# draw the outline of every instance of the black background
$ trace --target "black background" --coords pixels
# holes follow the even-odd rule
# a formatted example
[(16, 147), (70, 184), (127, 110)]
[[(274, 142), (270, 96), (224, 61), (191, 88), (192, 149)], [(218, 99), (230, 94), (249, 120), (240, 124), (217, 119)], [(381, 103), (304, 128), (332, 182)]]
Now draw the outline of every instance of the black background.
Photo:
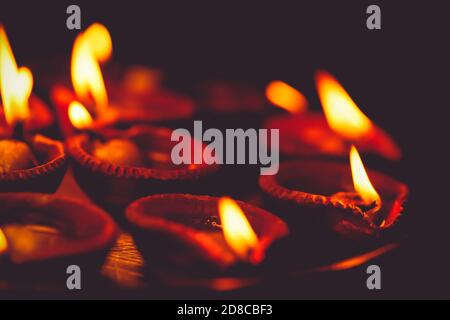
[[(390, 274), (387, 297), (450, 297), (450, 285), (446, 262), (449, 258), (448, 239), (450, 220), (446, 179), (448, 175), (447, 153), (449, 92), (448, 11), (444, 5), (445, 1), (249, 1), (159, 1), (104, 1), (76, 2), (81, 6), (83, 28), (96, 21), (104, 23), (111, 31), (114, 44), (114, 61), (122, 63), (139, 63), (163, 68), (175, 79), (194, 82), (207, 79), (226, 79), (243, 81), (260, 85), (274, 79), (288, 80), (308, 96), (314, 108), (319, 109), (313, 81), (314, 70), (323, 68), (333, 73), (346, 88), (369, 117), (395, 137), (405, 154), (404, 160), (396, 167), (397, 176), (409, 184), (412, 192), (408, 214), (408, 221), (412, 229), (412, 245), (396, 258)], [(65, 27), (67, 1), (0, 1), (0, 19), (5, 25), (19, 64), (36, 61), (50, 61), (51, 57), (69, 56), (75, 33)], [(382, 31), (369, 31), (366, 27), (366, 7), (372, 3), (382, 7)], [(319, 289), (310, 296), (319, 297), (328, 295)], [(337, 289), (330, 296), (346, 296)]]

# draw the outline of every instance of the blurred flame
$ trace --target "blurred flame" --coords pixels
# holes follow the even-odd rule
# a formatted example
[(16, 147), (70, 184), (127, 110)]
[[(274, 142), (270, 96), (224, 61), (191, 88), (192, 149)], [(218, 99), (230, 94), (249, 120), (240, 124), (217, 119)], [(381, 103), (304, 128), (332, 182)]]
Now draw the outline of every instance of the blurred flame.
[(75, 128), (79, 129), (83, 129), (87, 128), (91, 126), (93, 122), (93, 118), (92, 117), (86, 108), (80, 103), (76, 101), (74, 101), (69, 105), (68, 112), (68, 113), (70, 121)]
[(269, 83), (266, 89), (266, 96), (269, 101), (275, 105), (288, 111), (297, 114), (306, 111), (308, 103), (306, 97), (302, 93), (286, 83), (281, 81), (274, 81)]
[(321, 269), (321, 271), (329, 271), (327, 270), (336, 271), (342, 271), (358, 267), (378, 257), (395, 249), (399, 247), (399, 244), (393, 243), (395, 244), (390, 244), (383, 247), (362, 255), (338, 262), (327, 267)]
[(77, 96), (83, 101), (88, 101), (92, 97), (99, 113), (104, 113), (108, 105), (108, 97), (101, 69), (99, 63), (107, 61), (112, 56), (112, 40), (108, 30), (101, 24), (95, 23), (84, 32), (78, 35), (75, 41), (72, 54), (71, 68), (72, 82)]
[(13, 125), (17, 122), (22, 122), (28, 119), (30, 114), (28, 100), (32, 92), (33, 84), (33, 77), (31, 71), (25, 67), (18, 68), (9, 42), (4, 28), (0, 24), (0, 89), (4, 110), (6, 120), (8, 124)]
[(316, 82), (320, 100), (323, 107), (326, 118), (329, 125), (334, 131), (351, 140), (358, 139), (367, 135), (373, 129), (373, 125), (371, 121), (358, 107), (346, 91), (334, 77), (325, 71), (319, 71), (316, 75)]
[(1, 255), (7, 251), (8, 245), (6, 237), (1, 228), (0, 229), (0, 255)]
[(244, 213), (235, 201), (229, 198), (224, 197), (219, 200), (219, 212), (224, 235), (226, 242), (235, 253), (239, 257), (244, 260), (248, 260), (250, 252), (258, 246), (258, 238), (250, 224)]
[(379, 195), (371, 183), (360, 156), (356, 148), (352, 145), (350, 153), (350, 158), (351, 168), (354, 186), (355, 189), (362, 199), (368, 204), (375, 202), (379, 205), (381, 204), (381, 199)]

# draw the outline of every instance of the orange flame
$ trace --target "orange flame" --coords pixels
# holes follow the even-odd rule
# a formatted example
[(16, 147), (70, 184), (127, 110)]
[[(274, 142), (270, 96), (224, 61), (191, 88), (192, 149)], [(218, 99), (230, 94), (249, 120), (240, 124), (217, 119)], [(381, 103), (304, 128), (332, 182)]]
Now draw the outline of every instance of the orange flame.
[(78, 129), (85, 129), (91, 126), (93, 122), (93, 118), (92, 117), (86, 108), (80, 103), (76, 101), (73, 101), (69, 106), (68, 111), (68, 115), (71, 122), (74, 127)]
[(358, 267), (368, 262), (399, 247), (399, 244), (393, 243), (395, 244), (390, 244), (375, 250), (368, 253), (345, 260), (338, 262), (327, 267), (321, 268), (320, 271), (342, 271)]
[(241, 208), (238, 205), (234, 200), (224, 197), (219, 200), (219, 212), (225, 239), (227, 243), (237, 256), (243, 260), (248, 260), (250, 254), (257, 246), (259, 241), (253, 229)]
[(373, 125), (371, 121), (358, 107), (346, 91), (333, 76), (328, 73), (320, 70), (316, 75), (316, 82), (320, 100), (323, 107), (326, 118), (329, 125), (334, 131), (351, 140), (356, 140), (366, 136), (373, 130)]
[(357, 193), (358, 193), (365, 203), (370, 204), (374, 202), (381, 206), (381, 199), (379, 195), (373, 186), (364, 167), (363, 163), (359, 154), (356, 148), (352, 145), (350, 153), (350, 159), (352, 175), (353, 179), (354, 187)]
[(8, 124), (13, 125), (17, 122), (22, 122), (28, 119), (30, 114), (28, 100), (31, 94), (33, 86), (33, 77), (31, 71), (25, 67), (18, 68), (7, 36), (4, 29), (0, 24), (0, 89), (4, 110), (6, 120)]
[(101, 69), (99, 63), (107, 61), (112, 56), (112, 40), (108, 30), (101, 24), (95, 23), (84, 32), (78, 35), (75, 41), (72, 54), (71, 68), (72, 82), (77, 96), (83, 101), (89, 101), (92, 96), (98, 112), (104, 114), (108, 106), (108, 97)]
[(266, 96), (269, 101), (275, 105), (286, 110), (291, 113), (298, 114), (306, 111), (308, 103), (306, 97), (302, 93), (286, 83), (281, 81), (273, 81), (267, 86), (266, 91)]
[(1, 228), (0, 229), (0, 255), (1, 255), (7, 251), (8, 245), (6, 237)]

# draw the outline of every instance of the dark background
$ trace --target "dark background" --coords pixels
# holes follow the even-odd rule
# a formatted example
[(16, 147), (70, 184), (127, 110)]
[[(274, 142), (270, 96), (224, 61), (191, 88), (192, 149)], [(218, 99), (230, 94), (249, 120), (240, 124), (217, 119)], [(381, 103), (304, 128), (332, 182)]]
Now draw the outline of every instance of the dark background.
[[(448, 200), (448, 166), (447, 155), (448, 119), (447, 114), (449, 85), (448, 14), (443, 1), (244, 1), (167, 1), (126, 1), (77, 1), (82, 10), (83, 29), (95, 21), (102, 22), (111, 30), (114, 46), (114, 61), (121, 63), (137, 63), (164, 68), (175, 80), (196, 82), (211, 79), (237, 80), (261, 85), (276, 78), (290, 82), (307, 95), (315, 108), (319, 109), (313, 81), (314, 70), (324, 68), (335, 75), (369, 117), (395, 137), (405, 154), (404, 160), (395, 167), (396, 175), (411, 186), (411, 196), (406, 219), (411, 229), (411, 244), (386, 267), (390, 285), (386, 279), (387, 297), (450, 297), (450, 285), (447, 268), (450, 219)], [(67, 30), (65, 26), (67, 1), (0, 1), (0, 19), (5, 25), (20, 66), (33, 61), (50, 61), (51, 57), (69, 56), (76, 32)], [(372, 3), (382, 7), (382, 31), (369, 31), (366, 27), (366, 7)], [(320, 290), (311, 296), (322, 296)]]

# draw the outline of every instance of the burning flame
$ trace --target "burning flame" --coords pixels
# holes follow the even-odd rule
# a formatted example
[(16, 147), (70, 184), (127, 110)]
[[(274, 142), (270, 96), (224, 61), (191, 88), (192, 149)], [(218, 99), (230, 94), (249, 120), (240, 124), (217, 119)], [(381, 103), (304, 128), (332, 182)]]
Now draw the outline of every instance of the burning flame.
[(250, 252), (258, 246), (258, 238), (250, 224), (244, 213), (234, 200), (225, 197), (219, 200), (219, 212), (225, 239), (227, 243), (236, 254), (239, 257), (243, 260), (248, 260)]
[(104, 113), (108, 105), (108, 97), (102, 73), (100, 67), (99, 62), (105, 62), (112, 56), (112, 40), (108, 30), (103, 25), (96, 23), (91, 26), (84, 32), (78, 35), (75, 41), (72, 54), (71, 68), (72, 82), (77, 96), (83, 101), (89, 101), (92, 96), (99, 113)]
[(9, 42), (4, 28), (0, 25), (0, 88), (6, 121), (10, 125), (27, 120), (30, 112), (29, 109), (28, 100), (31, 94), (33, 86), (33, 77), (31, 71), (25, 67), (18, 68)]
[(352, 145), (350, 153), (350, 159), (352, 175), (353, 179), (354, 187), (357, 193), (358, 193), (365, 203), (370, 204), (376, 202), (379, 206), (381, 203), (381, 199), (379, 195), (371, 183), (360, 156), (356, 148)]
[(333, 76), (323, 71), (319, 71), (316, 75), (316, 82), (320, 100), (324, 110), (325, 115), (329, 125), (334, 131), (351, 140), (355, 140), (365, 136), (373, 130), (373, 125), (371, 121), (358, 107), (346, 91)]
[(298, 114), (306, 111), (308, 103), (306, 97), (302, 93), (286, 83), (281, 81), (273, 81), (267, 86), (266, 91), (266, 96), (269, 101), (275, 105), (288, 111), (295, 114)]
[(7, 251), (8, 245), (6, 237), (1, 228), (0, 229), (0, 255)]
[(86, 108), (80, 103), (76, 101), (74, 101), (69, 105), (68, 112), (69, 118), (73, 126), (78, 129), (83, 129), (87, 128), (91, 126), (93, 122), (93, 118), (92, 117)]

